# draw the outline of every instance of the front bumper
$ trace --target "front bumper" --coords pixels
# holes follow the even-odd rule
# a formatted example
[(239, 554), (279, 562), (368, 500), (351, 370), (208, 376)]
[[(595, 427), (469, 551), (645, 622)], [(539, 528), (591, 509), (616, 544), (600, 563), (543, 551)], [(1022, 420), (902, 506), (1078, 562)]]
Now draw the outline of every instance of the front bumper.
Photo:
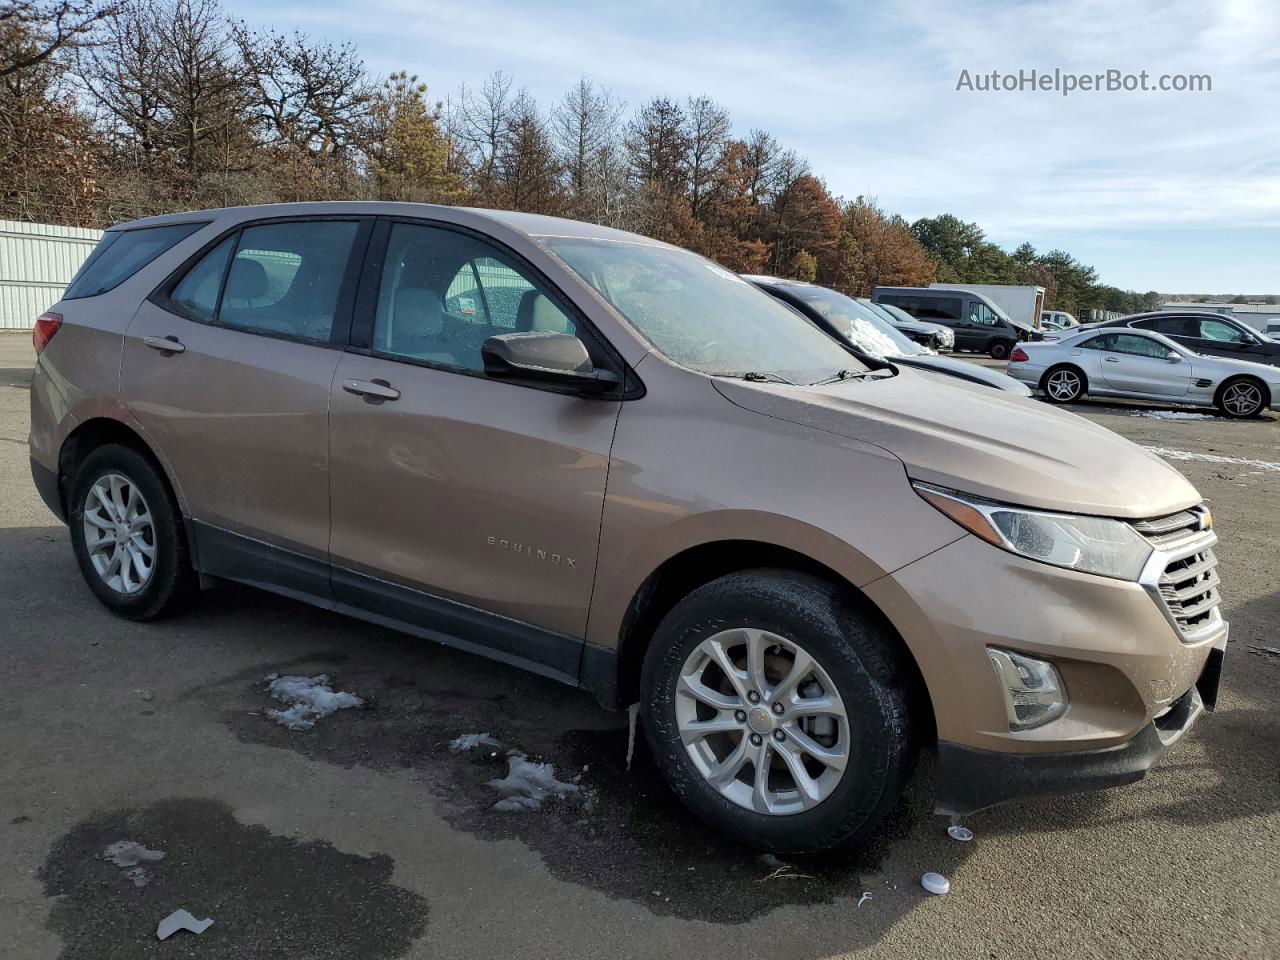
[(936, 813), (955, 817), (1014, 800), (1070, 794), (1123, 785), (1140, 780), (1176, 744), (1206, 710), (1211, 711), (1215, 705), (1226, 638), (1214, 648), (1197, 683), (1178, 699), (1170, 710), (1146, 725), (1126, 743), (1100, 749), (1050, 753), (1016, 754), (979, 749), (943, 741), (938, 744)]

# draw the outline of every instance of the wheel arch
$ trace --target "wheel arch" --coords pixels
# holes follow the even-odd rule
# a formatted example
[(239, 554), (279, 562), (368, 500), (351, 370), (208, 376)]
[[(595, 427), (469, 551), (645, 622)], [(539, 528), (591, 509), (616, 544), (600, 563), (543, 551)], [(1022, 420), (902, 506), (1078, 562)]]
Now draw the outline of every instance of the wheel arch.
[(57, 471), (59, 500), (63, 522), (68, 519), (68, 498), (70, 486), (81, 463), (95, 450), (107, 444), (118, 444), (135, 450), (153, 462), (168, 485), (184, 517), (186, 513), (179, 489), (166, 463), (157, 454), (139, 431), (123, 421), (110, 417), (98, 416), (86, 420), (77, 426), (64, 440), (59, 450)]
[(892, 622), (863, 591), (831, 567), (791, 548), (763, 541), (735, 539), (704, 542), (691, 546), (668, 558), (649, 574), (634, 593), (621, 622), (616, 650), (609, 663), (613, 672), (611, 706), (624, 707), (638, 701), (641, 666), (657, 625), (676, 603), (694, 589), (730, 573), (765, 569), (807, 574), (834, 584), (854, 607), (877, 622), (896, 644), (902, 663), (907, 667), (910, 705), (919, 718), (921, 729), (936, 730), (926, 684), (912, 651)]

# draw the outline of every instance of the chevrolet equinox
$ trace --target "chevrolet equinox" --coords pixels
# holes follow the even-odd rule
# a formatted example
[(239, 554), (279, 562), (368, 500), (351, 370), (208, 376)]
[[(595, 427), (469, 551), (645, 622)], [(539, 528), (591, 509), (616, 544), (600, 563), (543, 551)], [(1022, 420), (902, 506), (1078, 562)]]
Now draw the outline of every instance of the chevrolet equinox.
[(66, 522), (87, 585), (116, 614), (144, 621), (175, 610), (216, 577), (238, 581), (498, 659), (585, 689), (610, 708), (639, 703), (647, 741), (671, 789), (713, 828), (769, 851), (802, 855), (857, 845), (896, 802), (922, 748), (936, 751), (937, 811), (960, 814), (1005, 801), (1136, 781), (1214, 703), (1225, 640), (1210, 514), (1191, 485), (1160, 458), (1077, 416), (1024, 399), (891, 366), (870, 370), (800, 316), (716, 263), (667, 244), (604, 227), (527, 214), (391, 203), (311, 203), (156, 216), (108, 230), (63, 297), (36, 325), (30, 449), (34, 480), (48, 506)]

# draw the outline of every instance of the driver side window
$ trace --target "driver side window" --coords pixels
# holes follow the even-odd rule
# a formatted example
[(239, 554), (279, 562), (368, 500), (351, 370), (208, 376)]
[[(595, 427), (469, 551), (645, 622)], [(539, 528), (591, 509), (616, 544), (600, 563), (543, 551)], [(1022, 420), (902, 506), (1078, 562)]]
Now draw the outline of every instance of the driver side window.
[(999, 325), (999, 318), (987, 305), (978, 301), (971, 301), (969, 307), (968, 321), (973, 324), (992, 327)]
[(381, 354), (439, 365), (461, 371), (484, 372), (480, 346), (492, 335), (526, 331), (550, 331), (577, 335), (574, 322), (528, 272), (490, 244), (465, 234), (428, 225), (393, 223), (383, 263), (373, 331), (373, 349)]
[(1114, 338), (1109, 348), (1110, 352), (1139, 356), (1163, 359), (1167, 357), (1170, 351), (1167, 347), (1156, 340), (1132, 334), (1118, 334)]
[(1245, 333), (1226, 323), (1215, 320), (1201, 320), (1200, 325), (1200, 338), (1222, 342), (1237, 343), (1241, 344), (1251, 342)]

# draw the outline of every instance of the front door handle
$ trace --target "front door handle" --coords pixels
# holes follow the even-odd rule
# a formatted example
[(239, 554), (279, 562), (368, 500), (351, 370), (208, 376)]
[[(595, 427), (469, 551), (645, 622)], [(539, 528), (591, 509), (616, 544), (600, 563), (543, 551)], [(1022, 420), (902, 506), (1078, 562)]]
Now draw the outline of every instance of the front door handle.
[(1104, 362), (1116, 363), (1120, 362), (1118, 358), (1112, 357), (1104, 357)]
[(175, 354), (184, 352), (186, 348), (176, 337), (170, 336), (165, 337), (147, 336), (142, 341), (145, 346), (163, 353)]
[(394, 401), (401, 397), (400, 391), (392, 387), (386, 381), (376, 380), (369, 381), (359, 380), (346, 380), (343, 384), (343, 389), (350, 393), (364, 397), (367, 401), (376, 403), (386, 401)]

